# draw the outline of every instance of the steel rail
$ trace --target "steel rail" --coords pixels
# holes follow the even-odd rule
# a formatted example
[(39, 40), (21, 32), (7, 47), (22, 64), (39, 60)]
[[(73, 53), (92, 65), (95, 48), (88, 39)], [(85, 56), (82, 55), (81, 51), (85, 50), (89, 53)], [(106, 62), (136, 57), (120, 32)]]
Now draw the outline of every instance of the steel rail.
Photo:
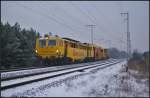
[[(36, 67), (32, 67), (20, 68), (13, 68), (9, 70), (0, 70), (1, 73), (6, 72), (20, 71), (23, 70), (29, 70), (33, 69), (46, 68), (50, 66), (42, 66), (38, 67), (40, 66)], [(92, 61), (94, 62), (90, 62), (76, 63), (68, 64), (58, 65), (61, 66), (65, 66), (72, 65), (81, 64), (94, 63), (98, 61)], [(115, 59), (109, 59), (107, 60), (112, 60), (113, 61)], [(101, 61), (106, 61), (104, 60), (98, 60)], [(55, 67), (53, 66), (51, 66), (51, 67)]]
[[(82, 67), (85, 66), (90, 66), (94, 64), (85, 63), (87, 64), (85, 64), (81, 66), (77, 66), (65, 68), (62, 68), (49, 71), (41, 72), (28, 74), (23, 75), (25, 74), (22, 75), (9, 77), (5, 78), (1, 77), (1, 81), (11, 80), (14, 79), (26, 77), (31, 76), (37, 75), (44, 74), (52, 72), (55, 72), (65, 70), (76, 68)], [(104, 61), (107, 63), (108, 62), (112, 62), (116, 60), (112, 60), (110, 61)], [(102, 63), (104, 63), (103, 61)], [(97, 64), (96, 62), (95, 64)], [(49, 68), (48, 66), (47, 68)], [(77, 63), (77, 65), (78, 65), (78, 64)], [(70, 66), (71, 66), (71, 65), (70, 64)]]

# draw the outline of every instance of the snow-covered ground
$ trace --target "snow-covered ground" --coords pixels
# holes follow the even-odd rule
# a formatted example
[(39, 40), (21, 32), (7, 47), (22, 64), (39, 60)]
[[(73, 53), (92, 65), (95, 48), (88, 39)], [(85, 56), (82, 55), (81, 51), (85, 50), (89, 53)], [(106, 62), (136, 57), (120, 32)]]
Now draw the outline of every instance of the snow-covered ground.
[(149, 90), (148, 81), (144, 79), (138, 80), (134, 78), (131, 74), (132, 73), (133, 74), (137, 72), (131, 71), (130, 70), (130, 74), (125, 72), (125, 68), (124, 65), (126, 64), (126, 60), (122, 62), (114, 65), (103, 69), (98, 69), (98, 68), (90, 70), (89, 69), (84, 71), (85, 72), (78, 72), (74, 73), (64, 76), (46, 80), (41, 81), (23, 86), (10, 89), (3, 91), (1, 91), (1, 96), (7, 97), (16, 96), (36, 97), (99, 97), (103, 96), (110, 97), (125, 97), (129, 96), (142, 97), (149, 97)]
[[(19, 83), (27, 81), (29, 81), (42, 78), (47, 77), (49, 77), (55, 75), (64, 73), (73, 71), (82, 69), (87, 68), (90, 66), (87, 66), (82, 66), (82, 67), (71, 69), (64, 70), (55, 72), (47, 73), (44, 74), (31, 76), (22, 78), (14, 79), (6, 81), (2, 81), (1, 83), (1, 87), (5, 86)], [(95, 64), (91, 65), (90, 68), (92, 66), (92, 67), (97, 66), (98, 66), (101, 68), (107, 66), (111, 64), (114, 64), (112, 63), (101, 63), (99, 64)], [(102, 66), (99, 66), (100, 64)]]

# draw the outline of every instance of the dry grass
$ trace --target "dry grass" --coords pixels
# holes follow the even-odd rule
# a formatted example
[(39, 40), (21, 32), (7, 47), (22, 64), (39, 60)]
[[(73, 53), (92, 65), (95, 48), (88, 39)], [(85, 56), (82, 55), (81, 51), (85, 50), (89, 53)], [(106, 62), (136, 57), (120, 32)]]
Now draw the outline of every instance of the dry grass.
[(146, 64), (142, 61), (133, 60), (129, 60), (128, 64), (128, 68), (132, 70), (138, 71), (138, 72), (142, 79), (143, 78), (149, 78), (149, 65)]

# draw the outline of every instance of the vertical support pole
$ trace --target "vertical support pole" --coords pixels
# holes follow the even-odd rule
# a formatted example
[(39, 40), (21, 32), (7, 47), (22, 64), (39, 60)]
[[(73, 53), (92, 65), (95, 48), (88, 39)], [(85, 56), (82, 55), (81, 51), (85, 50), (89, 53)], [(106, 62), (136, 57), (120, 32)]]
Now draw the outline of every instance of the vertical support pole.
[(130, 38), (129, 25), (129, 13), (128, 12), (126, 13), (121, 13), (122, 16), (122, 14), (127, 15), (127, 19), (126, 17), (127, 23), (127, 48), (128, 60), (131, 58), (131, 42)]

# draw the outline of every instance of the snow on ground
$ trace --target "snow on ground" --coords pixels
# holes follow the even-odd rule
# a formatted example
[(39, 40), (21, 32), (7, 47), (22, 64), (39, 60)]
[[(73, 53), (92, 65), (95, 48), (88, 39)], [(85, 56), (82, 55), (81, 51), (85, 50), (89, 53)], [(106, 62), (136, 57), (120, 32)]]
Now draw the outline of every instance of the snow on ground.
[[(7, 81), (2, 81), (1, 84), (2, 87), (8, 85), (16, 84), (21, 82), (33, 80), (41, 78), (48, 77), (59, 74), (72, 71), (81, 69), (90, 67), (88, 66), (82, 66), (82, 67), (71, 69), (64, 70), (62, 71), (49, 73), (38, 75), (31, 76), (22, 78), (15, 79)], [(91, 65), (94, 66), (92, 67), (97, 66), (101, 64), (102, 65), (98, 67), (101, 67), (99, 68), (104, 67), (108, 65), (112, 63), (106, 64), (108, 63), (101, 63), (99, 64)]]
[[(88, 70), (83, 72), (79, 72), (73, 73), (72, 74), (61, 77), (54, 78), (52, 81), (52, 79), (40, 81), (36, 83), (29, 84), (27, 88), (27, 86), (21, 87), (17, 87), (20, 89), (16, 90), (12, 89), (11, 90), (7, 90), (3, 92), (1, 92), (1, 96), (9, 96), (7, 97), (14, 96), (18, 96), (37, 97), (100, 97), (104, 96), (109, 97), (148, 97), (149, 95), (149, 90), (148, 81), (145, 79), (137, 80), (136, 78), (132, 77), (131, 73), (135, 74), (137, 72), (130, 71), (130, 73), (127, 73), (123, 70), (125, 70), (124, 66), (126, 63), (126, 61), (125, 61), (103, 69), (96, 69)], [(11, 92), (14, 91), (14, 93)]]

